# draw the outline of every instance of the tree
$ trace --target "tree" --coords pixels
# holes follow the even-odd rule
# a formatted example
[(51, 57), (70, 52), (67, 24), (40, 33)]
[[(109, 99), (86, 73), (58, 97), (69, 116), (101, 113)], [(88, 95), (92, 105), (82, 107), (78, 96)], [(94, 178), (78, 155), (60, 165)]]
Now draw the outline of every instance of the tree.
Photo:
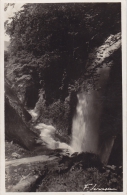
[[(82, 76), (85, 80), (84, 74), (82, 75), (86, 70), (86, 63), (89, 53), (93, 48), (98, 46), (111, 34), (119, 32), (121, 28), (120, 22), (121, 20), (121, 16), (120, 3), (72, 3), (64, 4), (66, 3), (52, 4), (33, 4), (27, 4), (23, 5), (23, 9), (18, 12), (11, 18), (11, 22), (5, 22), (6, 33), (11, 37), (10, 50), (10, 59), (7, 76), (15, 85), (17, 89), (21, 92), (23, 87), (26, 100), (28, 93), (31, 97), (34, 91), (30, 92), (27, 87), (29, 82), (28, 79), (24, 79), (24, 84), (22, 87), (17, 85), (17, 81), (22, 81), (21, 77), (25, 74), (31, 78), (31, 84), (33, 89), (37, 89), (36, 94), (39, 89), (43, 88), (46, 94), (46, 100), (48, 104), (50, 104), (59, 98), (63, 100), (67, 97), (69, 92), (68, 89), (69, 85), (73, 86), (78, 79)], [(38, 101), (36, 97), (34, 102)], [(36, 104), (32, 103), (32, 107)]]

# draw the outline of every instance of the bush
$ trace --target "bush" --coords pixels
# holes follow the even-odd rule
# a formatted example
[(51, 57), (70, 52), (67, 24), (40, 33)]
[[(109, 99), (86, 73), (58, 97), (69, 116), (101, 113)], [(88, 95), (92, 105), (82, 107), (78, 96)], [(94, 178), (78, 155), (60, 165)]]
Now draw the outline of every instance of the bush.
[(70, 100), (69, 96), (64, 100), (66, 101), (62, 101), (59, 99), (55, 101), (50, 105), (46, 105), (46, 102), (44, 98), (44, 94), (43, 90), (40, 90), (39, 100), (38, 101), (36, 105), (35, 110), (39, 115), (37, 122), (45, 122), (54, 125), (58, 131), (58, 133), (63, 134), (68, 134), (69, 123), (70, 107), (70, 103), (69, 105)]

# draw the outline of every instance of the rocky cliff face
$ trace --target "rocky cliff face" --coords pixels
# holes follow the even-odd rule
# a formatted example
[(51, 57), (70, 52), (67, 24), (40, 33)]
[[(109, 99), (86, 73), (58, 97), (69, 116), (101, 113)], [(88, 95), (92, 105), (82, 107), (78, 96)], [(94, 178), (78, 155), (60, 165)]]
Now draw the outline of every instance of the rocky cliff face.
[[(90, 72), (96, 70), (95, 73), (98, 77), (97, 81), (94, 81), (94, 86), (88, 90), (81, 89), (83, 90), (77, 95), (78, 99), (78, 105), (77, 103), (76, 113), (73, 120), (72, 133), (72, 146), (75, 150), (79, 152), (84, 151), (93, 152), (100, 155), (100, 157), (103, 163), (107, 163), (113, 147), (115, 142), (115, 138), (119, 137), (118, 146), (121, 142), (121, 136), (118, 136), (122, 133), (122, 79), (121, 56), (121, 34), (117, 33), (116, 35), (112, 35), (105, 41), (103, 45), (94, 50), (89, 56), (87, 64), (87, 72)], [(87, 85), (88, 88), (88, 82)]]
[(5, 138), (10, 141), (13, 141), (21, 145), (27, 149), (31, 150), (35, 145), (35, 141), (37, 137), (37, 134), (36, 134), (30, 130), (27, 124), (27, 123), (31, 118), (30, 114), (28, 113), (18, 99), (15, 93), (7, 81), (5, 81)]

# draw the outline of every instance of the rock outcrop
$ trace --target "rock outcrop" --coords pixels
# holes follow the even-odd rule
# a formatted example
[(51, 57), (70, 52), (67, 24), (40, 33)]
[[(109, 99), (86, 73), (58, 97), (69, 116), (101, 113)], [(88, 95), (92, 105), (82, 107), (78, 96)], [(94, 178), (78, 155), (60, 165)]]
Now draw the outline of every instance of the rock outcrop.
[(29, 113), (25, 109), (17, 97), (15, 93), (10, 85), (6, 80), (5, 83), (5, 139), (10, 140), (8, 141), (13, 141), (30, 150), (34, 147), (36, 143), (36, 139), (38, 136), (37, 134), (30, 130), (29, 126), (27, 124), (28, 121), (30, 121), (31, 117)]

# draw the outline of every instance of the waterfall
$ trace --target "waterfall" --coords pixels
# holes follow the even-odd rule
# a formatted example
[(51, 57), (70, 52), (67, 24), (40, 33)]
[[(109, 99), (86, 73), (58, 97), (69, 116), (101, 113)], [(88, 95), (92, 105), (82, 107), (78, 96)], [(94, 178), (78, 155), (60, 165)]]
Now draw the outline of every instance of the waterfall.
[(97, 153), (98, 149), (98, 130), (99, 128), (101, 111), (102, 107), (100, 102), (99, 99), (97, 101), (98, 96), (97, 92), (93, 91), (90, 93), (85, 92), (77, 95), (78, 97), (78, 102), (76, 110), (76, 114), (73, 120), (72, 127), (73, 131), (72, 136), (72, 144), (71, 144), (75, 151), (80, 152), (82, 151), (87, 152), (85, 151)]
[(62, 149), (64, 151), (65, 149), (65, 153), (67, 151), (69, 151), (70, 155), (73, 153), (74, 153), (74, 152), (73, 148), (69, 145), (63, 142), (59, 141), (57, 141), (54, 139), (55, 135), (55, 131), (56, 131), (55, 127), (51, 125), (47, 125), (43, 123), (39, 123), (35, 126), (34, 127), (34, 128), (40, 130), (40, 137), (41, 141), (45, 144), (44, 145), (48, 146), (46, 147), (54, 150), (55, 149)]
[(103, 67), (99, 68), (97, 70), (100, 75), (97, 85), (96, 85), (98, 90), (96, 90), (92, 89), (87, 92), (84, 92), (77, 94), (78, 100), (78, 102), (75, 115), (72, 122), (72, 141), (71, 145), (74, 150), (78, 152), (84, 151), (85, 153), (86, 151), (91, 152), (98, 153), (99, 135), (100, 121), (103, 107), (105, 87), (107, 84), (109, 78), (110, 72), (110, 67), (103, 63)]
[[(110, 77), (110, 73), (112, 66), (112, 60), (106, 64), (106, 59), (108, 59), (114, 52), (120, 48), (121, 44), (120, 33), (116, 34), (117, 35), (112, 35), (107, 39), (103, 45), (98, 48), (91, 54), (90, 54), (89, 58), (93, 58), (87, 62), (87, 70), (90, 70), (96, 68), (96, 72), (99, 76), (99, 79), (94, 83), (95, 87), (78, 93), (77, 96), (78, 101), (75, 114), (72, 121), (72, 140), (70, 145), (59, 141), (54, 141), (54, 135), (55, 131), (54, 127), (41, 123), (34, 127), (40, 130), (40, 137), (42, 141), (46, 144), (48, 148), (54, 149), (58, 148), (70, 150), (69, 151), (71, 155), (74, 152), (92, 152), (100, 155), (101, 161), (107, 163), (112, 148), (114, 143), (114, 137), (109, 138), (100, 146), (100, 142), (101, 142), (99, 134), (100, 134), (101, 121), (101, 117), (103, 110), (105, 99), (105, 91)], [(36, 117), (36, 113), (32, 111), (33, 117)]]
[[(97, 72), (99, 76), (100, 75), (98, 80), (95, 84), (95, 89), (90, 89), (89, 91), (85, 91), (77, 94), (78, 101), (75, 114), (73, 118), (72, 125), (72, 139), (71, 146), (75, 151), (80, 152), (84, 151), (85, 152), (93, 152), (97, 154), (100, 152), (99, 145), (100, 142), (99, 137), (101, 118), (105, 96), (105, 89), (107, 85), (110, 76), (110, 72), (112, 63), (105, 63), (105, 59), (108, 59), (119, 47), (120, 49), (121, 42), (120, 37), (120, 33), (118, 33), (118, 34), (110, 36), (101, 47), (98, 48), (94, 51), (94, 55), (91, 55), (93, 59), (92, 60), (91, 64), (87, 64), (89, 70), (95, 67), (96, 67)], [(111, 152), (111, 149), (113, 145), (113, 143), (112, 138), (108, 145), (108, 152)], [(106, 158), (103, 154), (103, 158), (106, 162), (109, 156), (110, 155), (106, 154)]]

